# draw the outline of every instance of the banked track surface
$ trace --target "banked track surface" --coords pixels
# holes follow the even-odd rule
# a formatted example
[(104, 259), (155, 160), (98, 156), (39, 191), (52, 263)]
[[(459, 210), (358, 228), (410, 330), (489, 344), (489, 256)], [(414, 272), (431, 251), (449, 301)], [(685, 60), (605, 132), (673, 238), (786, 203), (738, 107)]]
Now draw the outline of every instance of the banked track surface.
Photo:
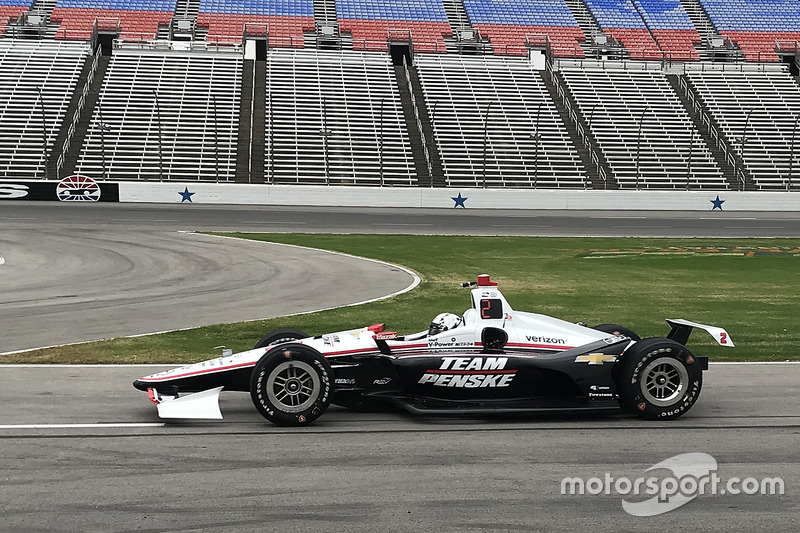
[(182, 232), (140, 229), (135, 223), (126, 228), (75, 228), (29, 224), (28, 228), (0, 229), (0, 253), (6, 261), (0, 268), (0, 353), (30, 348), (277, 316), (355, 303), (401, 291), (414, 283), (414, 277), (404, 270), (385, 264), (316, 250)]

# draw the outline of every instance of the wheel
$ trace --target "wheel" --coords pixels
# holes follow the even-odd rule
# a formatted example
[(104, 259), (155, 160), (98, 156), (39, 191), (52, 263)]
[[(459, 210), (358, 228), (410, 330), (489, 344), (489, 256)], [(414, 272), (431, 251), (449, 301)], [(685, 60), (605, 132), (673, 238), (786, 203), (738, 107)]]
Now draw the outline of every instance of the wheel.
[(271, 349), (261, 358), (252, 371), (250, 383), (251, 397), (256, 408), (264, 417), (279, 426), (296, 426), (309, 424), (325, 412), (331, 402), (333, 382), (333, 372), (329, 364), (321, 354), (312, 348), (297, 344), (285, 344)]
[(649, 338), (637, 342), (622, 355), (618, 366), (619, 370), (615, 375), (621, 405), (624, 409), (633, 412), (646, 419), (655, 420), (664, 420), (677, 418), (689, 410), (698, 398), (702, 387), (702, 369), (690, 351), (684, 346), (672, 340), (661, 338)]
[(641, 338), (634, 332), (626, 327), (615, 324), (602, 324), (592, 327), (593, 329), (612, 334), (617, 335), (623, 335), (628, 337), (635, 341), (641, 340)]
[(308, 337), (309, 335), (300, 330), (292, 328), (282, 328), (270, 332), (265, 335), (255, 344), (254, 349), (280, 344)]

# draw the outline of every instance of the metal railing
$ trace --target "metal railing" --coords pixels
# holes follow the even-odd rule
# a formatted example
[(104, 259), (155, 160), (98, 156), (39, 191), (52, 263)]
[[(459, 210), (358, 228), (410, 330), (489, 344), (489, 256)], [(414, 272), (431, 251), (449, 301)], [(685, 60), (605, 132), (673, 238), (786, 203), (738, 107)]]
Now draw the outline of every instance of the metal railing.
[[(420, 134), (420, 138), (422, 145), (428, 171), (428, 175), (432, 186), (433, 186), (433, 169), (431, 159), (421, 121), (419, 111), (414, 94), (411, 78), (406, 58), (403, 56), (403, 66), (406, 79), (408, 86), (411, 101), (414, 112), (415, 118)], [(430, 127), (433, 127), (432, 122)]]
[(69, 150), (78, 122), (79, 123), (83, 109), (85, 105), (86, 99), (95, 76), (99, 60), (100, 54), (95, 52), (88, 75), (80, 96), (77, 107), (74, 113), (60, 154), (57, 160), (56, 175), (59, 180), (61, 177), (61, 171), (65, 163), (66, 155)]
[(745, 190), (746, 176), (743, 168), (744, 162), (741, 156), (737, 162), (737, 156), (732, 146), (728, 144), (713, 122), (710, 115), (703, 106), (699, 98), (688, 84), (688, 79), (684, 76), (679, 76), (679, 86), (688, 100), (695, 115), (700, 117), (701, 125), (709, 135), (717, 149), (721, 151), (725, 162), (734, 170), (734, 180), (739, 184), (740, 190)]
[(589, 133), (584, 127), (578, 115), (578, 111), (574, 109), (568, 96), (566, 88), (559, 81), (555, 73), (551, 71), (551, 78), (556, 88), (558, 95), (561, 99), (564, 106), (567, 111), (570, 121), (574, 123), (582, 144), (589, 154), (590, 160), (597, 170), (598, 175), (602, 182), (605, 190), (608, 186), (608, 176), (601, 162), (599, 154), (594, 142)]

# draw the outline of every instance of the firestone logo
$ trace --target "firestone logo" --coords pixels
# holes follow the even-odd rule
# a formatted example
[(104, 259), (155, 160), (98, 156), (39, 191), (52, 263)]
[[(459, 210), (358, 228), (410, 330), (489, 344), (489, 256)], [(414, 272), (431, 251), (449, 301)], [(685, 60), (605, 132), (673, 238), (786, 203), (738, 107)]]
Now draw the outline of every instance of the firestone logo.
[[(745, 478), (734, 477), (724, 480), (717, 474), (718, 466), (716, 459), (709, 454), (696, 452), (677, 455), (660, 462), (647, 469), (645, 473), (660, 470), (670, 471), (671, 475), (659, 477), (655, 475), (633, 479), (622, 477), (615, 478), (608, 472), (602, 477), (592, 477), (585, 480), (578, 477), (568, 477), (561, 480), (561, 494), (573, 496), (578, 495), (609, 495), (613, 493), (623, 496), (622, 507), (628, 514), (639, 517), (648, 517), (663, 514), (676, 509), (695, 499), (698, 495), (756, 495), (783, 495), (785, 490), (783, 479), (778, 477), (766, 477), (760, 480), (751, 477)], [(642, 500), (638, 497), (643, 495), (652, 497)]]

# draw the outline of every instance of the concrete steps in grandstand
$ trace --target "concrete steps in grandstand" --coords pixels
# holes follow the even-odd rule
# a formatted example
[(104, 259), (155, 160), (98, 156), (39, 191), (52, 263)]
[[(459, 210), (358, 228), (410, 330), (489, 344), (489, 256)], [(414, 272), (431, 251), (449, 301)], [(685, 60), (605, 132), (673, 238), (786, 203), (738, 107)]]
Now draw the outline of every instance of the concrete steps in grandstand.
[(711, 37), (719, 36), (711, 20), (706, 13), (698, 0), (680, 0), (680, 1), (698, 33), (700, 34), (701, 40), (701, 48), (708, 48)]
[(177, 0), (175, 11), (175, 15), (178, 16), (197, 19), (198, 14), (199, 10), (200, 0)]
[[(701, 38), (701, 43), (695, 46), (701, 60), (710, 60), (721, 59), (730, 54), (730, 52), (720, 55), (719, 50), (715, 51), (712, 47), (712, 39), (720, 37), (713, 23), (698, 0), (680, 0), (685, 10)], [(733, 56), (740, 55), (738, 48), (734, 47)]]
[(597, 47), (594, 40), (603, 33), (591, 12), (583, 0), (564, 0), (584, 34), (585, 40), (581, 45), (585, 55), (588, 57), (592, 57), (596, 55)]
[(159, 26), (157, 35), (157, 39), (162, 40), (168, 39), (181, 40), (190, 40), (186, 35), (186, 31), (181, 29), (178, 24), (182, 21), (189, 21), (192, 27), (193, 33), (193, 40), (197, 41), (201, 40), (205, 40), (208, 32), (206, 28), (198, 28), (196, 24), (199, 11), (200, 0), (177, 0), (173, 18), (168, 26)]
[(462, 28), (470, 28), (470, 22), (465, 8), (461, 0), (442, 0), (443, 5), (448, 18), (453, 34), (454, 35)]
[(169, 40), (171, 31), (170, 30), (170, 26), (159, 25), (156, 36), (156, 40)]
[(235, 177), (236, 182), (251, 182), (250, 170), (251, 150), (251, 131), (253, 116), (253, 86), (255, 66), (255, 60), (244, 59), (242, 69), (240, 106), (238, 126), (237, 145), (237, 153)]
[[(256, 183), (272, 182), (272, 173), (266, 173), (264, 162), (265, 162), (266, 152), (269, 148), (268, 141), (265, 137), (268, 106), (266, 95), (267, 79), (267, 69), (265, 60), (255, 60), (252, 72), (252, 120), (250, 144), (251, 149), (250, 154), (251, 159), (249, 176), (237, 173), (236, 177), (237, 181)], [(246, 101), (243, 94), (241, 100), (242, 107), (248, 105), (251, 101)]]
[[(86, 58), (76, 85), (76, 89), (74, 90), (55, 140), (50, 153), (47, 158), (47, 175), (52, 179), (57, 177), (62, 178), (72, 172), (65, 173), (63, 168), (60, 176), (56, 176), (59, 172), (58, 167), (58, 160), (64, 148), (72, 122), (72, 119), (78, 107), (82, 94), (82, 89), (90, 73), (95, 56), (90, 54)], [(86, 113), (85, 106), (82, 115)]]
[(335, 0), (313, 0), (315, 25), (326, 24), (334, 24), (337, 20)]
[[(79, 120), (76, 125), (74, 134), (70, 142), (69, 148), (65, 154), (62, 175), (68, 175), (74, 173), (89, 126), (91, 119), (95, 113), (99, 96), (110, 61), (111, 57), (101, 55), (98, 60), (97, 68), (85, 100), (84, 107)], [(86, 82), (84, 77), (81, 82)]]
[[(713, 138), (704, 126), (702, 116), (696, 112), (685, 92), (680, 88), (680, 75), (666, 75), (668, 81), (691, 118), (702, 140), (710, 151), (715, 161), (723, 173), (732, 191), (742, 188), (735, 178), (735, 171), (732, 165), (728, 163), (722, 150), (719, 149)], [(745, 190), (757, 190), (748, 172), (745, 169)], [(704, 108), (705, 113), (709, 115), (709, 120), (719, 133), (723, 131), (714, 120), (712, 115)], [(687, 79), (688, 86), (691, 86), (691, 82)], [(725, 140), (730, 146), (730, 140), (726, 139)]]
[[(402, 65), (395, 65), (395, 72), (403, 108), (404, 116), (418, 179), (418, 187), (445, 186), (444, 174), (435, 141), (433, 130), (425, 103), (421, 86), (417, 73), (413, 65), (407, 65), (409, 80), (406, 76), (406, 68)], [(428, 161), (425, 156), (425, 147), (427, 147), (431, 165), (429, 172)], [(419, 115), (419, 125), (415, 114), (414, 104)], [(414, 98), (412, 103), (412, 93)]]
[(352, 35), (348, 33), (344, 34), (336, 31), (334, 36), (323, 35), (319, 30), (315, 33), (309, 32), (304, 32), (304, 48), (309, 49), (332, 50), (353, 50), (353, 42)]
[[(591, 189), (619, 189), (600, 149), (596, 149), (598, 164), (592, 163), (592, 154), (590, 150), (584, 143), (575, 124), (572, 120), (569, 112), (563, 100), (559, 95), (558, 91), (552, 76), (558, 76), (558, 72), (539, 72), (574, 146), (591, 182)], [(588, 136), (588, 129), (580, 113), (576, 111), (577, 116)], [(601, 166), (605, 172), (606, 180), (602, 179), (600, 172)], [(578, 110), (577, 103), (573, 100), (570, 108)], [(572, 98), (566, 87), (564, 93), (567, 98)], [(559, 80), (560, 85), (565, 86), (563, 80)]]

